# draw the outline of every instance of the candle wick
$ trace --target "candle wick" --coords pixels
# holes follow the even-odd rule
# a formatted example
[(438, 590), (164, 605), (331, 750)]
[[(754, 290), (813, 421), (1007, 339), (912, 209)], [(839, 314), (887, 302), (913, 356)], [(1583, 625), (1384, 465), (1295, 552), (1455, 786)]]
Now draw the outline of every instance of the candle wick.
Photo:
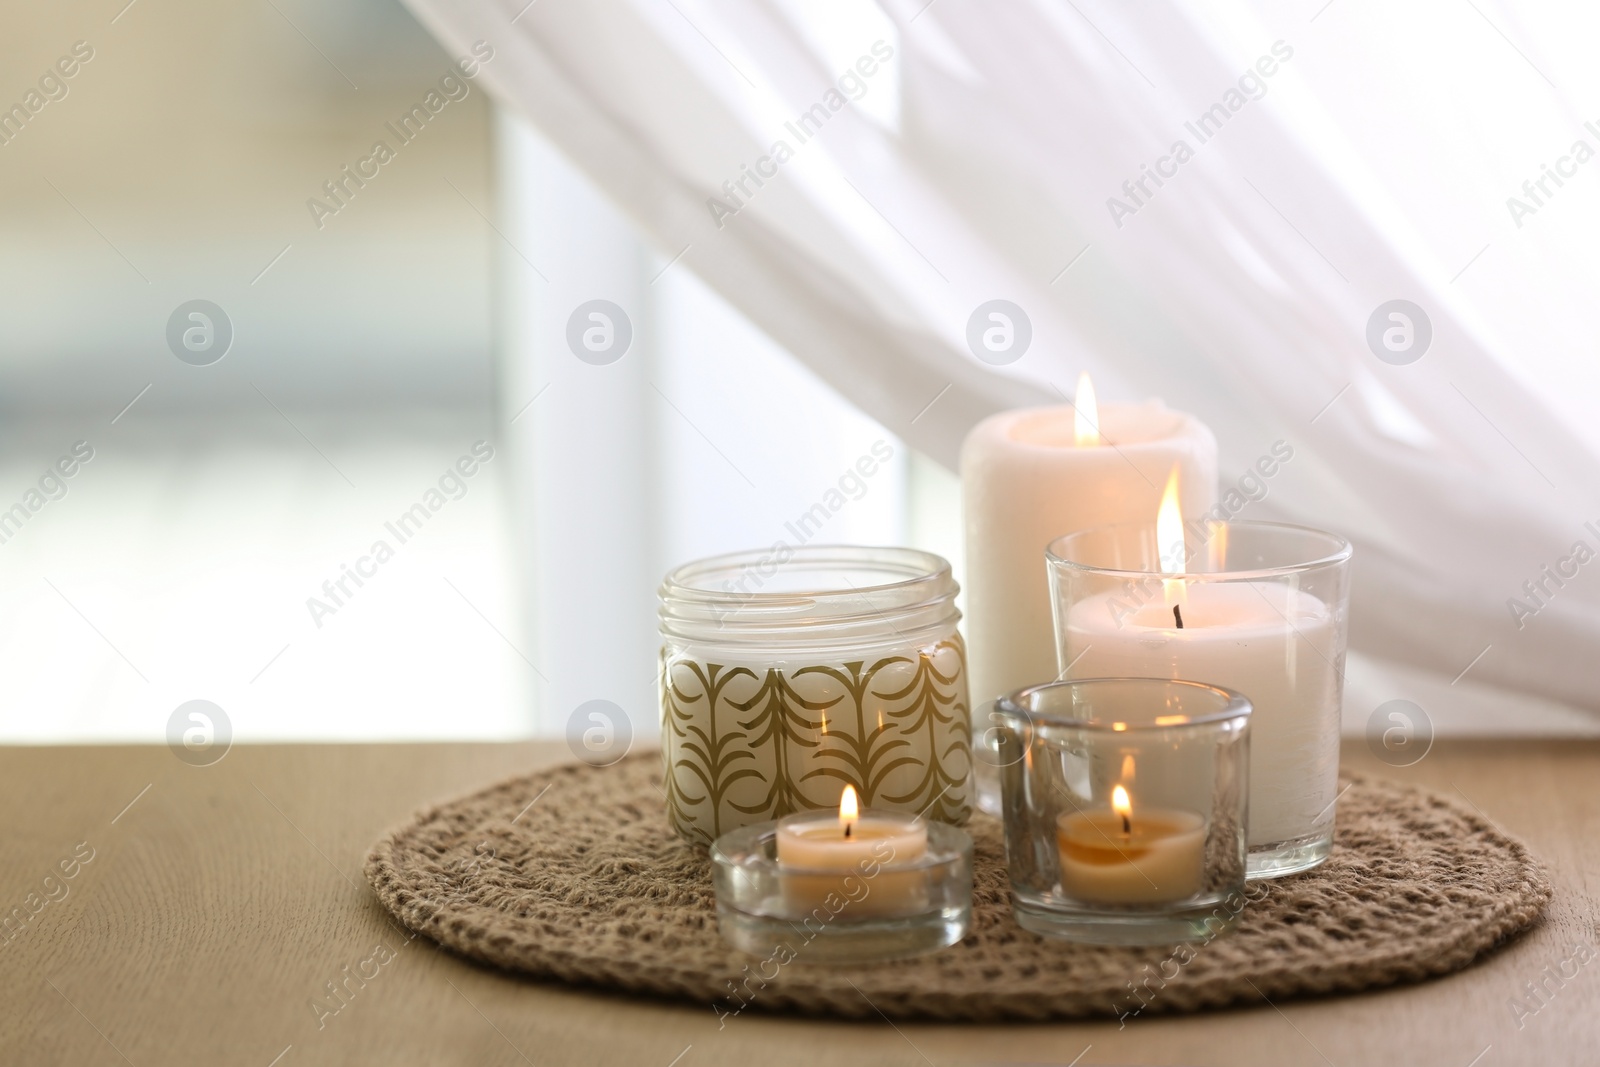
[(1131, 820), (1128, 814), (1121, 815), (1122, 827), (1122, 833), (1125, 838), (1131, 836)]
[(846, 840), (848, 840), (852, 837), (853, 823), (851, 822), (846, 822), (844, 829), (843, 835)]
[(1173, 607), (1173, 612), (1176, 623), (1176, 628), (1181, 629), (1185, 628), (1181, 612), (1181, 607), (1175, 604)]

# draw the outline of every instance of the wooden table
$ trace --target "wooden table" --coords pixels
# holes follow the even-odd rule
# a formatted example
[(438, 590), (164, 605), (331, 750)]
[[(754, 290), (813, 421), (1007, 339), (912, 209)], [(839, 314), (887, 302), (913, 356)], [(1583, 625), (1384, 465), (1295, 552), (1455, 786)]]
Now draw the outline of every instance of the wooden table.
[[(560, 743), (492, 745), (239, 746), (210, 768), (189, 767), (163, 747), (0, 748), (0, 807), (5, 819), (0, 906), (13, 915), (12, 938), (0, 944), (0, 1064), (223, 1064), (262, 1067), (346, 1063), (401, 1065), (753, 1065), (1010, 1063), (1445, 1065), (1600, 1063), (1600, 954), (1562, 981), (1535, 1014), (1513, 1012), (1512, 1001), (1571, 956), (1573, 942), (1596, 943), (1594, 885), (1600, 862), (1600, 742), (1442, 742), (1416, 767), (1393, 771), (1376, 762), (1359, 742), (1346, 746), (1345, 766), (1457, 792), (1530, 844), (1548, 865), (1557, 888), (1546, 923), (1532, 934), (1469, 971), (1439, 981), (1361, 996), (1284, 1003), (1195, 1016), (1074, 1024), (987, 1026), (831, 1022), (744, 1014), (720, 1029), (710, 1006), (626, 998), (508, 977), (449, 956), (422, 939), (407, 942), (377, 905), (360, 871), (370, 841), (423, 803), (567, 756)], [(313, 1002), (382, 945), (395, 954), (333, 1014)]]

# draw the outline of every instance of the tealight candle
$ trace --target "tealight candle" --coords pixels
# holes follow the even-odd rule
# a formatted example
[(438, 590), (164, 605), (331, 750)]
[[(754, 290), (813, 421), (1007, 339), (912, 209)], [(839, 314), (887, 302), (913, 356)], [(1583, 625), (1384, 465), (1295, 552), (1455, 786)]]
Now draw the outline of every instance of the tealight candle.
[(1240, 693), (1192, 681), (1126, 677), (1058, 682), (1021, 690), (998, 701), (1006, 862), (1016, 923), (1032, 933), (1092, 943), (1149, 945), (1213, 937), (1237, 920), (1235, 902), (1245, 886), (1250, 702)]
[(1112, 791), (1112, 811), (1074, 811), (1058, 817), (1057, 834), (1062, 890), (1070, 898), (1100, 904), (1130, 903), (1135, 904), (1170, 903), (1193, 897), (1201, 888), (1205, 834), (1204, 820), (1197, 813), (1175, 810), (1142, 810), (1135, 816), (1128, 791), (1120, 783)]
[(736, 829), (718, 837), (711, 847), (712, 876), (717, 900), (718, 929), (728, 942), (743, 951), (770, 958), (774, 952), (813, 962), (864, 962), (903, 958), (947, 947), (964, 937), (971, 920), (972, 840), (960, 829), (915, 815), (861, 809), (854, 787), (846, 786), (837, 812), (807, 812)]
[(927, 852), (928, 828), (922, 818), (895, 812), (860, 812), (858, 796), (852, 785), (845, 785), (837, 813), (791, 815), (777, 822), (776, 855), (782, 872), (785, 904), (802, 911), (832, 900), (848, 901), (847, 907), (857, 915), (885, 915), (923, 910), (927, 905), (926, 880), (919, 872), (894, 872), (893, 867), (919, 859)]

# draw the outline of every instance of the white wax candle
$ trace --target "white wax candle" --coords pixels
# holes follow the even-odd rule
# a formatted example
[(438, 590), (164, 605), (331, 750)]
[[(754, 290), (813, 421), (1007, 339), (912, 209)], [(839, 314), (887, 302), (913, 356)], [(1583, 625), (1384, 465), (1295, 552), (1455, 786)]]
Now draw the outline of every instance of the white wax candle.
[(922, 856), (926, 852), (927, 825), (915, 817), (889, 813), (869, 813), (854, 822), (848, 838), (836, 817), (829, 813), (809, 819), (783, 820), (776, 832), (777, 860), (784, 866), (814, 871), (854, 870), (867, 861), (904, 863)]
[(1204, 819), (1192, 812), (1153, 809), (1134, 813), (1125, 825), (1117, 812), (1107, 811), (1066, 813), (1057, 820), (1057, 837), (1063, 893), (1072, 899), (1095, 903), (1169, 903), (1185, 899), (1200, 891), (1205, 839)]
[(1141, 676), (1197, 681), (1234, 689), (1251, 700), (1249, 842), (1252, 847), (1287, 841), (1331, 825), (1337, 789), (1339, 708), (1335, 697), (1342, 653), (1335, 648), (1335, 618), (1321, 599), (1283, 585), (1261, 582), (1190, 582), (1184, 582), (1183, 629), (1177, 629), (1163, 581), (1142, 603), (1119, 593), (1096, 594), (1073, 605), (1068, 615), (1062, 663), (1071, 663), (1070, 678)]
[(1104, 405), (1094, 420), (1101, 444), (1077, 444), (1072, 406), (1013, 410), (993, 416), (972, 429), (960, 455), (966, 530), (966, 625), (971, 693), (975, 708), (1017, 688), (1055, 680), (1057, 669), (1045, 556), (1046, 545), (1059, 536), (1086, 528), (1124, 522), (1148, 522), (1155, 514), (1173, 466), (1178, 467), (1185, 518), (1196, 518), (1214, 505), (1217, 481), (1216, 441), (1210, 430), (1192, 416), (1151, 401), (1141, 405)]
[(776, 855), (781, 868), (785, 905), (793, 914), (823, 908), (831, 915), (846, 911), (848, 918), (916, 913), (927, 908), (927, 874), (920, 870), (894, 870), (924, 856), (927, 848), (927, 825), (921, 818), (894, 812), (857, 812), (854, 788), (847, 785), (839, 816), (830, 813), (790, 816), (780, 821), (776, 833)]

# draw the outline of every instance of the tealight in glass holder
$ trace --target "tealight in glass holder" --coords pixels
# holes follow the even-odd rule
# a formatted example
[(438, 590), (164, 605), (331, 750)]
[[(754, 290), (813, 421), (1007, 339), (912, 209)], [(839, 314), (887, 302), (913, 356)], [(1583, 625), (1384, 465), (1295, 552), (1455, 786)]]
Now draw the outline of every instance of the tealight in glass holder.
[(1103, 944), (1158, 944), (1210, 938), (1233, 925), (1245, 898), (1250, 702), (1238, 693), (1194, 682), (1131, 678), (1062, 681), (1021, 690), (998, 701), (1002, 817), (1015, 916), (1020, 926), (1038, 934)]
[(855, 963), (911, 957), (958, 943), (971, 925), (972, 842), (964, 830), (895, 811), (858, 811), (854, 787), (846, 786), (838, 812), (807, 812), (731, 831), (714, 841), (711, 852), (719, 931), (734, 948), (783, 963)]

